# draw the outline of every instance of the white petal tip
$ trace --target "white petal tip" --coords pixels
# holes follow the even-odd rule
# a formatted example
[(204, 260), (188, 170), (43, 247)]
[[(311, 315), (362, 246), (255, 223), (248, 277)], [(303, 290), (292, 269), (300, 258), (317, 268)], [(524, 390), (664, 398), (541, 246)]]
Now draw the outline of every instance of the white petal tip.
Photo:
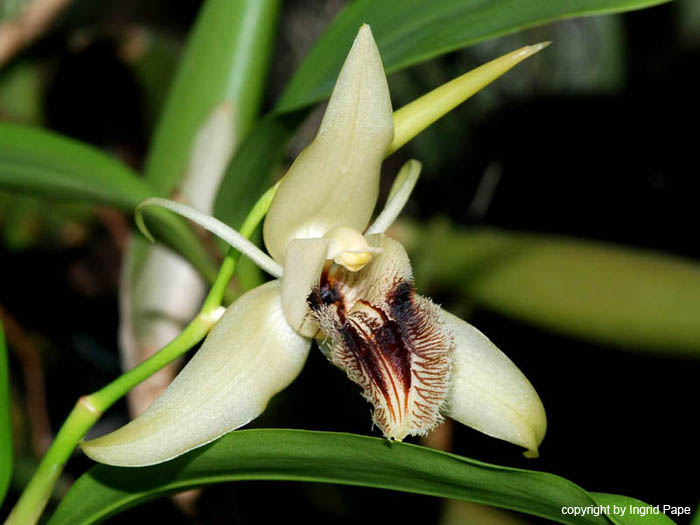
[(279, 281), (272, 281), (245, 294), (230, 306), (209, 334), (199, 350), (161, 396), (138, 418), (108, 435), (82, 443), (81, 447), (88, 456), (99, 462), (119, 466), (145, 466), (164, 462), (210, 442), (231, 431), (245, 425), (262, 413), (271, 397), (284, 388), (298, 375), (305, 361), (310, 345), (310, 340), (299, 335), (289, 326), (283, 314), (280, 296), (281, 286)]
[(158, 459), (145, 459), (139, 456), (135, 456), (128, 451), (125, 451), (110, 438), (111, 434), (102, 437), (80, 443), (80, 447), (84, 454), (91, 459), (99, 463), (121, 467), (141, 467), (148, 466), (163, 462), (173, 458), (182, 453), (182, 452)]
[(360, 27), (356, 36), (353, 43), (353, 48), (356, 46), (371, 46), (372, 50), (376, 48), (376, 43), (374, 39), (373, 34), (369, 25), (365, 23)]
[(474, 327), (445, 311), (445, 318), (455, 337), (452, 384), (446, 412), (453, 419), (493, 437), (524, 447), (526, 457), (537, 457), (537, 450), (546, 432), (546, 416), (541, 400), (532, 386), (519, 369), (485, 336)]

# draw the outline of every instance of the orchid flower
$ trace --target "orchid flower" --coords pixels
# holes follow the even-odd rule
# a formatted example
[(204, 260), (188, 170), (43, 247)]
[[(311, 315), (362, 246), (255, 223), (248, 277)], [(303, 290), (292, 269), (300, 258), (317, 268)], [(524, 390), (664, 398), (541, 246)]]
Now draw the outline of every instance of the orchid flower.
[(361, 387), (363, 395), (373, 406), (373, 421), (388, 439), (401, 440), (409, 435), (424, 435), (440, 423), (444, 415), (487, 434), (524, 447), (528, 456), (535, 456), (546, 431), (545, 412), (537, 393), (519, 369), (480, 331), (415, 292), (410, 262), (401, 244), (384, 234), (406, 203), (419, 175), (420, 163), (410, 160), (401, 170), (384, 209), (370, 226), (370, 221), (378, 196), (380, 167), (394, 136), (392, 108), (382, 61), (368, 25), (361, 28), (340, 73), (315, 140), (295, 160), (277, 190), (264, 223), (264, 241), (270, 257), (227, 226), (184, 205), (160, 199), (150, 200), (184, 215), (225, 239), (276, 278), (248, 292), (228, 307), (193, 358), (152, 406), (134, 421), (107, 435), (81, 444), (86, 454), (97, 461), (121, 466), (142, 466), (166, 461), (243, 426), (262, 413), (271, 397), (291, 383), (301, 371), (314, 338), (330, 361)]

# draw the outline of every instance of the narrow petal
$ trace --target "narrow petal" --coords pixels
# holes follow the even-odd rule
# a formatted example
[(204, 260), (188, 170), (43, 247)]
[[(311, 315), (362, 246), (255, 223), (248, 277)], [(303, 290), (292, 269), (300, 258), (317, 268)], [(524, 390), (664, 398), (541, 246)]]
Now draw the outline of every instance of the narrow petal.
[(451, 314), (444, 312), (446, 321), (455, 338), (455, 348), (453, 356), (452, 382), (445, 413), (454, 419), (486, 434), (528, 448), (524, 455), (536, 458), (538, 447), (546, 433), (546, 418), (543, 406), (536, 392), (528, 380), (506, 355), (501, 352), (490, 340), (474, 327)]
[(152, 239), (143, 221), (141, 210), (147, 206), (155, 206), (162, 207), (189, 219), (208, 231), (218, 236), (251, 260), (262, 269), (271, 275), (278, 278), (282, 276), (283, 268), (254, 244), (231, 227), (215, 218), (184, 204), (166, 199), (153, 197), (146, 199), (140, 203), (135, 212), (137, 224), (146, 237)]
[(306, 359), (310, 345), (310, 339), (300, 336), (286, 323), (280, 300), (281, 282), (272, 281), (247, 293), (230, 306), (208, 336), (201, 348), (158, 400), (141, 416), (111, 434), (83, 443), (82, 447), (86, 454), (97, 461), (120, 466), (143, 466), (163, 462), (209, 442), (249, 422), (262, 412), (272, 396), (287, 386), (299, 373)]
[(323, 238), (319, 239), (296, 239), (291, 241), (287, 250), (284, 265), (285, 269), (282, 281), (282, 304), (287, 321), (296, 331), (305, 336), (314, 337), (318, 331), (318, 325), (310, 315), (307, 299), (314, 288), (318, 286), (327, 255), (329, 240)]
[(418, 160), (411, 159), (402, 167), (393, 184), (391, 190), (384, 208), (372, 224), (367, 230), (366, 234), (384, 233), (391, 226), (403, 209), (411, 194), (416, 184), (422, 168), (422, 164)]
[(377, 198), (381, 163), (393, 136), (393, 116), (387, 83), (380, 56), (369, 27), (365, 25), (360, 30), (340, 73), (318, 133), (314, 140), (297, 158), (282, 181), (265, 221), (264, 236), (267, 249), (276, 261), (282, 261), (289, 241), (295, 238), (318, 238), (337, 226), (347, 226), (363, 232), (372, 216)]

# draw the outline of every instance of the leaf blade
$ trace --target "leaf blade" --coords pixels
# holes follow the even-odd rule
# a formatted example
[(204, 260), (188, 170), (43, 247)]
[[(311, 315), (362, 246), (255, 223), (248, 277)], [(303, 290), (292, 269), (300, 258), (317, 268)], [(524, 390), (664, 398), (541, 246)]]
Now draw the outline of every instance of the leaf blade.
[[(580, 487), (555, 475), (492, 465), (423, 447), (357, 435), (297, 430), (280, 430), (264, 429), (232, 432), (213, 443), (162, 465), (138, 469), (118, 468), (99, 465), (80, 478), (63, 501), (49, 523), (53, 525), (91, 523), (146, 500), (171, 492), (205, 484), (229, 481), (256, 479), (307, 481), (367, 486), (469, 500), (522, 511), (567, 523), (610, 524), (605, 516), (570, 517), (561, 513), (561, 506), (596, 504), (594, 499)], [(663, 515), (657, 523), (670, 523)], [(612, 501), (616, 496), (608, 495), (607, 501)]]
[(232, 105), (235, 123), (234, 128), (238, 140), (245, 136), (256, 117), (262, 98), (264, 81), (279, 9), (279, 0), (210, 0), (204, 4), (189, 38), (185, 55), (177, 72), (162, 115), (156, 130), (146, 163), (145, 176), (162, 194), (169, 194), (180, 181), (187, 165), (196, 134), (217, 105), (227, 102)]
[(487, 2), (476, 0), (448, 0), (430, 3), (419, 0), (359, 0), (349, 5), (334, 21), (311, 51), (288, 85), (277, 106), (277, 111), (286, 112), (320, 101), (328, 95), (344, 58), (343, 50), (347, 50), (362, 22), (370, 24), (387, 72), (393, 72), (465, 46), (527, 28), (561, 19), (584, 15), (607, 14), (657, 5), (668, 0), (576, 0), (569, 2), (498, 0)]
[[(53, 199), (66, 199), (94, 204), (111, 205), (131, 214), (141, 201), (153, 196), (156, 192), (145, 181), (127, 167), (91, 146), (45, 130), (16, 124), (0, 123), (0, 187)], [(167, 245), (184, 255), (209, 281), (215, 277), (216, 269), (208, 253), (195, 233), (180, 218), (168, 213), (150, 214), (153, 219), (153, 228)]]
[(64, 198), (114, 206), (130, 212), (141, 200), (154, 194), (148, 185), (132, 170), (98, 150), (77, 141), (40, 129), (16, 124), (0, 123), (0, 186), (11, 190), (43, 195), (53, 198)]
[(299, 112), (285, 115), (278, 115), (269, 114), (259, 120), (241, 144), (226, 171), (214, 203), (214, 216), (233, 227), (238, 228), (255, 202), (254, 199), (275, 182), (270, 175), (281, 160), (283, 148), (291, 138), (296, 128), (302, 120), (306, 112)]

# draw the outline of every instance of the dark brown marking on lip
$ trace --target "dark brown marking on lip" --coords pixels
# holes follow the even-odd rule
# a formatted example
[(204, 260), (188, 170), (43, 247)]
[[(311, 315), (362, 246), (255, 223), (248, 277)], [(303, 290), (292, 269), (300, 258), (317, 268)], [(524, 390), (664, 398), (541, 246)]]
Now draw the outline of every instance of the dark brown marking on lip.
[(340, 287), (340, 283), (335, 279), (330, 278), (329, 266), (325, 265), (321, 275), (319, 286), (314, 288), (307, 298), (307, 303), (312, 312), (318, 312), (323, 305), (327, 306), (333, 304), (338, 308), (339, 314), (344, 317), (345, 307), (345, 299)]
[(371, 328), (371, 335), (376, 347), (389, 361), (396, 377), (400, 380), (402, 385), (407, 392), (410, 388), (411, 384), (411, 361), (409, 348), (403, 336), (400, 325), (394, 320), (389, 318), (383, 310), (363, 300), (361, 302), (373, 310), (381, 317), (383, 322), (379, 324), (372, 323)]
[(399, 324), (411, 317), (411, 313), (413, 305), (413, 287), (411, 283), (407, 281), (402, 281), (391, 287), (387, 295), (387, 301), (390, 306), (392, 316), (396, 319)]
[(352, 355), (356, 363), (357, 367), (363, 369), (368, 376), (370, 380), (382, 393), (386, 397), (388, 394), (388, 386), (385, 380), (384, 373), (376, 355), (377, 349), (372, 340), (362, 336), (354, 323), (350, 323), (346, 321), (339, 329), (345, 347)]
[(407, 434), (422, 434), (440, 422), (439, 408), (444, 401), (449, 373), (449, 352), (451, 341), (437, 322), (439, 310), (428, 300), (416, 296), (412, 282), (398, 277), (385, 281), (386, 287), (379, 294), (377, 289), (352, 300), (359, 290), (353, 289), (355, 276), (334, 270), (329, 265), (324, 268), (318, 285), (307, 298), (312, 315), (319, 323), (323, 332), (333, 340), (330, 358), (338, 366), (345, 370), (350, 378), (362, 387), (365, 397), (374, 404), (374, 419), (388, 437), (401, 438)]

